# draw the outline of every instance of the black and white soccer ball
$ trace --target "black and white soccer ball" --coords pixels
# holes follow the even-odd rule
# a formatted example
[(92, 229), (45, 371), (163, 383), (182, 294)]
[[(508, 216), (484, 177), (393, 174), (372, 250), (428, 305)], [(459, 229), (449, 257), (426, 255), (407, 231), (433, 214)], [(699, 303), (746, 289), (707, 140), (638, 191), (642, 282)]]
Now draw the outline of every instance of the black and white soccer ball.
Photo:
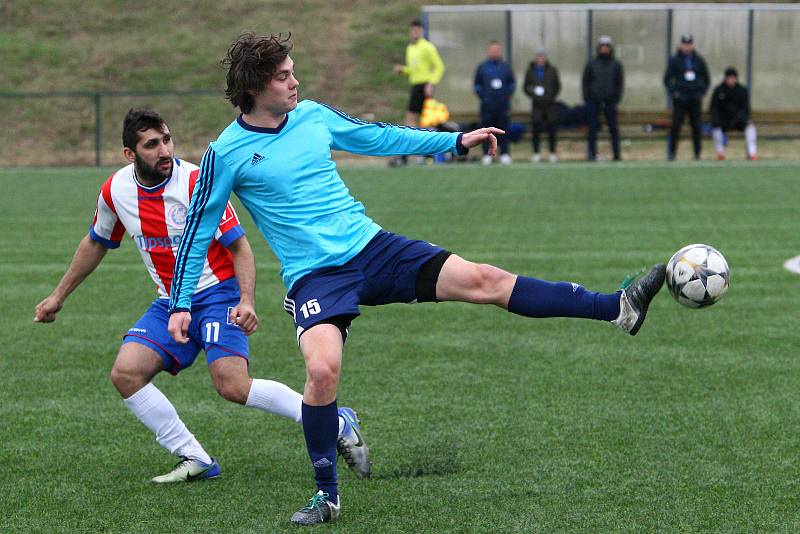
[(669, 261), (666, 268), (666, 284), (671, 294), (680, 304), (692, 308), (700, 308), (709, 306), (720, 300), (727, 290), (729, 285), (730, 271), (727, 261), (721, 253), (713, 247), (703, 244), (693, 244), (684, 247), (675, 253)]

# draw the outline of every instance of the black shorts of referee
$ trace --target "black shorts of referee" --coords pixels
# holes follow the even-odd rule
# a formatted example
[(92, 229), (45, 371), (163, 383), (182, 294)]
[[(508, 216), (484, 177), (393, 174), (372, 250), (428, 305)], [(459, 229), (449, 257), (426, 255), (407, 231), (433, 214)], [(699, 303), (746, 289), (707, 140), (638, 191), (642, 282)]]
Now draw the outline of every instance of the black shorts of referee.
[(422, 84), (416, 84), (411, 87), (410, 98), (408, 107), (408, 111), (411, 112), (421, 114), (425, 98), (425, 83)]

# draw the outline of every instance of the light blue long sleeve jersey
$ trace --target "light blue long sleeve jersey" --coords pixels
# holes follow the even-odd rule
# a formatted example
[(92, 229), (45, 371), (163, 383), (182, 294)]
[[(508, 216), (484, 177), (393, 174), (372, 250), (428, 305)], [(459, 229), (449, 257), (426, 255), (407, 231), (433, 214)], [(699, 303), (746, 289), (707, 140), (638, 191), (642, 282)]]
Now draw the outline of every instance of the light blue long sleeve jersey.
[(365, 215), (364, 206), (353, 198), (338, 173), (331, 155), (331, 149), (376, 156), (444, 153), (450, 151), (465, 152), (458, 133), (442, 133), (380, 123), (366, 123), (324, 104), (304, 99), (277, 128), (258, 128), (245, 123), (241, 117), (231, 123), (209, 147), (202, 160), (200, 175), (191, 201), (184, 235), (176, 257), (170, 302), (170, 311), (189, 310), (193, 293), (202, 270), (207, 250), (232, 191), (239, 197), (281, 263), (281, 276), (288, 289), (304, 275), (318, 268), (342, 265), (359, 253), (382, 228)]

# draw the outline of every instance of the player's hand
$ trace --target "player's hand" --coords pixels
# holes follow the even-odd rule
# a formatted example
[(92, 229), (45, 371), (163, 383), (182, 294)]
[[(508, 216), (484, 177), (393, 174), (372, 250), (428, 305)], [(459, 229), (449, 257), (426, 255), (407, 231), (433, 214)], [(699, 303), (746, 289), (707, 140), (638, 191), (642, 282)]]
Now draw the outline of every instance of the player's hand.
[(52, 296), (48, 296), (35, 307), (35, 315), (33, 320), (34, 322), (49, 323), (55, 321), (57, 312), (61, 311), (63, 304), (63, 302)]
[(178, 343), (185, 344), (189, 341), (188, 334), (188, 329), (191, 322), (191, 316), (190, 312), (175, 312), (170, 315), (168, 326), (168, 330), (173, 339)]
[(492, 156), (496, 155), (497, 149), (497, 140), (496, 135), (501, 135), (505, 133), (504, 131), (494, 127), (488, 127), (464, 133), (461, 138), (461, 143), (467, 148), (471, 148), (479, 145), (488, 140), (489, 144), (489, 148), (488, 155)]
[(399, 64), (395, 64), (393, 68), (393, 72), (398, 75), (401, 75), (403, 72), (404, 66)]
[(425, 97), (432, 98), (434, 94), (434, 92), (435, 86), (431, 83), (426, 83), (424, 86), (424, 93)]
[(257, 330), (259, 323), (259, 319), (252, 304), (244, 302), (240, 302), (237, 306), (232, 309), (230, 313), (230, 321), (240, 327), (246, 336), (249, 336)]

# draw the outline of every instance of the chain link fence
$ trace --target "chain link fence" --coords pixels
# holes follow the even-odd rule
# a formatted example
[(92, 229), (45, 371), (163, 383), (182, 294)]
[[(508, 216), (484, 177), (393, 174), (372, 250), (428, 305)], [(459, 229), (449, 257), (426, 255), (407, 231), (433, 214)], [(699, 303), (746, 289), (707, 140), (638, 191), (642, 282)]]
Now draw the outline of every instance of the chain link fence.
[(176, 156), (198, 162), (208, 144), (235, 115), (235, 111), (225, 99), (221, 91), (205, 90), (172, 91), (0, 93), (0, 167), (39, 166), (115, 165), (128, 163), (122, 156), (122, 122), (128, 110), (135, 107), (147, 107), (155, 110), (164, 117), (174, 133)]

